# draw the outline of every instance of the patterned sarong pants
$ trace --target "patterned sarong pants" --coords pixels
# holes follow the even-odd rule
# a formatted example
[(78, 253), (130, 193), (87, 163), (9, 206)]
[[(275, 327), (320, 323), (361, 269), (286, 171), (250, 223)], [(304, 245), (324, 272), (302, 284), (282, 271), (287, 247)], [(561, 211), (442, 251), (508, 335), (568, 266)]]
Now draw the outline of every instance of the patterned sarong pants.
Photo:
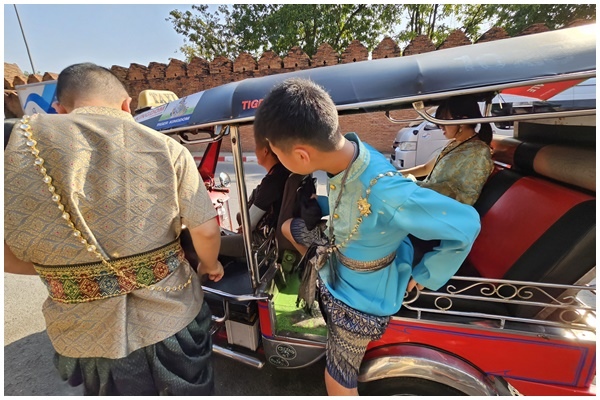
[(369, 342), (380, 339), (388, 325), (390, 317), (382, 317), (366, 314), (350, 307), (332, 296), (319, 277), (317, 284), (319, 290), (322, 310), (325, 314), (328, 330), (326, 349), (326, 367), (328, 372), (335, 381), (347, 388), (356, 388), (359, 368)]

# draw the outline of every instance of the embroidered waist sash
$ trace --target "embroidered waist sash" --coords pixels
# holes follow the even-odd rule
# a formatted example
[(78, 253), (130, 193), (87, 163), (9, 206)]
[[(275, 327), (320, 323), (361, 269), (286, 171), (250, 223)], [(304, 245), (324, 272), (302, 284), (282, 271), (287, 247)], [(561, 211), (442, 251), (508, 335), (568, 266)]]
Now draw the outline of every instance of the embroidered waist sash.
[(123, 273), (124, 277), (116, 275), (115, 271), (101, 262), (59, 266), (46, 266), (34, 264), (35, 269), (48, 289), (49, 297), (58, 302), (67, 303), (80, 303), (117, 296), (129, 293), (142, 285), (153, 285), (171, 274), (186, 258), (178, 240), (157, 249), (134, 255), (110, 260), (111, 267)]
[(392, 263), (396, 256), (396, 252), (395, 251), (386, 256), (376, 260), (368, 261), (361, 261), (355, 260), (345, 256), (340, 252), (336, 248), (335, 252), (336, 256), (340, 263), (352, 270), (362, 272), (371, 272), (379, 270), (386, 267)]

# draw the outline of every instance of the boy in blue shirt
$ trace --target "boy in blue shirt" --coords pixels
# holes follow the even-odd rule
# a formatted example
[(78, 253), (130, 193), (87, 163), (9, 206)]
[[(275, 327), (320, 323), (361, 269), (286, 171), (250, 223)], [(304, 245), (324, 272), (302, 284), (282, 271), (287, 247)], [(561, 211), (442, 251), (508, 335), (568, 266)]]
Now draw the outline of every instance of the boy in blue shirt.
[[(324, 89), (309, 80), (288, 79), (273, 89), (266, 97), (257, 111), (254, 125), (255, 135), (266, 139), (281, 162), (292, 172), (308, 174), (321, 169), (328, 173), (329, 217), (326, 242), (317, 252), (324, 263), (320, 263), (316, 283), (328, 326), (325, 380), (328, 395), (357, 395), (357, 377), (359, 368), (369, 342), (381, 338), (390, 319), (400, 309), (406, 291), (411, 291), (416, 284), (435, 290), (441, 287), (458, 269), (466, 257), (480, 229), (479, 216), (473, 208), (428, 189), (421, 188), (398, 173), (382, 154), (363, 142), (353, 133), (344, 136), (339, 132), (338, 117), (335, 105)], [(409, 233), (422, 240), (439, 240), (440, 244), (427, 254), (413, 267), (414, 249), (408, 238)]]

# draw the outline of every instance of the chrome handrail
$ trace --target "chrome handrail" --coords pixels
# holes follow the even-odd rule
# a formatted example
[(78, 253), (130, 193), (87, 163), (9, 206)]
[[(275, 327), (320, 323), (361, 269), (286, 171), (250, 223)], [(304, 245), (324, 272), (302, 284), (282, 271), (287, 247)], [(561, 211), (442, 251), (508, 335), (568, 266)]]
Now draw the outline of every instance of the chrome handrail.
[[(468, 118), (459, 120), (461, 124), (472, 124), (496, 122), (529, 120), (553, 118), (570, 117), (592, 115), (596, 115), (596, 109), (586, 109), (584, 110), (575, 110), (551, 112), (535, 113), (522, 114), (505, 116), (494, 116), (475, 118)], [(457, 120), (453, 120), (439, 119), (432, 116), (425, 111), (425, 107), (423, 101), (413, 102), (413, 109), (424, 119), (437, 125), (457, 125)]]
[[(259, 269), (252, 252), (252, 233), (250, 229), (250, 221), (248, 201), (248, 196), (244, 179), (236, 179), (238, 194), (238, 199), (242, 225), (243, 240), (246, 259), (248, 263), (248, 268), (253, 289), (257, 288), (259, 280)], [(236, 177), (240, 177), (244, 176), (242, 144), (238, 125), (231, 125), (229, 129), (230, 130), (231, 142), (234, 166)]]
[[(220, 140), (229, 133), (229, 126), (224, 127), (221, 125), (215, 125), (215, 131), (219, 132), (215, 135), (204, 139), (188, 140), (182, 136), (187, 132), (181, 132), (177, 133), (178, 137), (182, 143), (187, 145), (198, 144), (209, 143), (216, 142)], [(168, 131), (164, 131), (164, 133), (168, 135)]]
[[(423, 319), (423, 313), (430, 313), (466, 317), (482, 318), (499, 321), (500, 328), (504, 328), (507, 321), (541, 325), (545, 326), (595, 332), (595, 321), (586, 321), (589, 316), (595, 320), (596, 306), (583, 303), (577, 296), (583, 292), (595, 294), (596, 285), (570, 285), (472, 277), (466, 277), (454, 276), (442, 291), (420, 291), (417, 287), (416, 291), (406, 295), (402, 307), (417, 312), (417, 319)], [(457, 310), (452, 299), (460, 299), (478, 302), (499, 303), (544, 308), (546, 316), (557, 312), (555, 321), (547, 319), (539, 313), (533, 317), (522, 317), (507, 315), (499, 315), (476, 311)], [(435, 298), (432, 305), (418, 305), (418, 299), (422, 297), (431, 297)], [(471, 283), (464, 287), (458, 289), (454, 283), (461, 281)], [(548, 288), (562, 291), (559, 295), (552, 295), (547, 292)], [(535, 294), (544, 296), (549, 302), (544, 302), (534, 298)]]
[(389, 110), (384, 113), (384, 114), (387, 119), (392, 123), (396, 124), (414, 122), (421, 122), (425, 120), (423, 118), (403, 119), (401, 120), (391, 117), (390, 112)]

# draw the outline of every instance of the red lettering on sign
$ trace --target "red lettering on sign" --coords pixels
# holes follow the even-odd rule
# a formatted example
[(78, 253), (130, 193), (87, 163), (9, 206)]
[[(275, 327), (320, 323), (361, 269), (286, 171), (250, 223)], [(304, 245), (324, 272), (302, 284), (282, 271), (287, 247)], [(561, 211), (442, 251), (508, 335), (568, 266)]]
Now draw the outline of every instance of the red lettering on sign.
[(262, 99), (257, 99), (253, 100), (245, 100), (241, 102), (242, 104), (242, 110), (253, 109), (258, 108), (262, 102), (264, 100)]

